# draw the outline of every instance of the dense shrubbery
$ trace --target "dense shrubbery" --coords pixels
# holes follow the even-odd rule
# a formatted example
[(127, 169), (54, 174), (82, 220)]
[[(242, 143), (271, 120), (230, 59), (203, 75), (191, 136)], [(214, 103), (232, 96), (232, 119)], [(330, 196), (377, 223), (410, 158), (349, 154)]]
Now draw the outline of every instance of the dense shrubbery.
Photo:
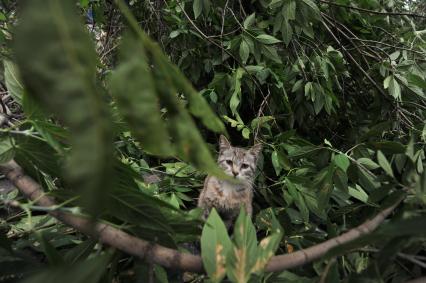
[[(400, 282), (421, 276), (426, 271), (426, 175), (425, 171), (426, 113), (426, 4), (422, 1), (337, 0), (183, 1), (133, 1), (82, 0), (78, 1), (50, 0), (28, 1), (22, 8), (14, 1), (2, 1), (0, 17), (3, 68), (1, 113), (0, 164), (13, 159), (61, 204), (56, 210), (83, 216), (91, 215), (140, 238), (176, 249), (202, 237), (204, 267), (213, 282), (219, 282), (225, 275), (233, 282)], [(13, 282), (23, 278), (31, 282), (95, 282), (99, 280), (118, 282), (175, 282), (180, 275), (109, 248), (62, 224), (46, 213), (52, 210), (25, 199), (14, 189), (3, 192), (0, 251), (0, 282)], [(200, 211), (194, 208), (205, 173), (221, 174), (214, 162), (218, 133), (228, 133), (233, 144), (245, 146), (260, 141), (264, 149), (256, 185), (253, 222), (240, 214), (235, 234), (229, 239), (219, 217), (214, 213), (201, 233)], [(401, 198), (405, 198), (390, 219), (375, 232), (334, 249), (315, 262), (283, 272), (265, 273), (263, 267), (272, 255), (290, 253), (325, 241), (359, 225)], [(216, 261), (215, 253), (226, 257), (226, 268)], [(191, 282), (203, 281), (207, 276), (193, 274)], [(224, 249), (207, 249), (207, 242)]]

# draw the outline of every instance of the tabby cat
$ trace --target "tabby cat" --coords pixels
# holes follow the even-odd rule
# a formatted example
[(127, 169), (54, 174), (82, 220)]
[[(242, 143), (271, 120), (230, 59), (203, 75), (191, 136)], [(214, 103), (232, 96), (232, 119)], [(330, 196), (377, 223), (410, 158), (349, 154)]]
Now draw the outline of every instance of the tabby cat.
[(218, 164), (224, 171), (228, 175), (235, 178), (236, 182), (226, 180), (222, 180), (214, 176), (207, 176), (205, 180), (204, 185), (198, 200), (198, 206), (204, 210), (204, 218), (208, 217), (210, 210), (214, 207), (218, 212), (225, 223), (228, 229), (232, 226), (235, 219), (239, 213), (241, 204), (245, 207), (247, 214), (251, 216), (252, 212), (253, 185), (256, 171), (256, 164), (262, 148), (260, 144), (255, 145), (249, 149), (245, 149), (237, 147), (233, 147), (225, 137), (221, 135), (219, 141), (219, 149)]

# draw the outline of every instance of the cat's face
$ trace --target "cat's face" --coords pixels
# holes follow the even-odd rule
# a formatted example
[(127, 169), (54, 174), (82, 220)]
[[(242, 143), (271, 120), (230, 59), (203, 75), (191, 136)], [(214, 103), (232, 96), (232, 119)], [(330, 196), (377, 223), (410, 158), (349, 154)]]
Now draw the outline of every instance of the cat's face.
[(219, 141), (219, 146), (220, 150), (219, 152), (218, 163), (220, 167), (224, 170), (226, 174), (235, 178), (251, 182), (255, 176), (256, 166), (257, 160), (261, 151), (262, 147), (260, 144), (255, 145), (249, 149), (245, 149), (236, 147), (232, 147), (228, 140), (223, 136), (221, 134)]

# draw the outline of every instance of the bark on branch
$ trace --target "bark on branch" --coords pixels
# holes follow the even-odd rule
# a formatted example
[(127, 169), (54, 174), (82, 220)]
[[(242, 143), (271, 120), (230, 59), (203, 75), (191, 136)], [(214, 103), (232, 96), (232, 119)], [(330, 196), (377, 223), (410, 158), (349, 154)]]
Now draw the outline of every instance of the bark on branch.
[[(94, 222), (88, 219), (57, 210), (51, 210), (49, 214), (80, 232), (93, 237), (105, 244), (109, 245), (129, 254), (163, 266), (169, 268), (200, 273), (204, 271), (201, 258), (200, 256), (184, 253), (168, 248), (137, 238), (111, 226), (100, 222)], [(339, 236), (308, 248), (297, 251), (290, 254), (286, 254), (273, 257), (266, 267), (266, 271), (271, 272), (279, 271), (300, 266), (308, 263), (320, 258), (333, 248), (358, 238), (375, 230), (398, 205), (402, 199), (386, 209), (385, 209), (373, 218)], [(29, 199), (44, 207), (51, 208), (56, 205), (55, 201), (50, 197), (45, 195), (40, 185), (30, 177), (24, 174), (23, 169), (13, 160), (4, 164), (0, 164), (0, 173), (4, 174), (18, 189), (22, 193)]]

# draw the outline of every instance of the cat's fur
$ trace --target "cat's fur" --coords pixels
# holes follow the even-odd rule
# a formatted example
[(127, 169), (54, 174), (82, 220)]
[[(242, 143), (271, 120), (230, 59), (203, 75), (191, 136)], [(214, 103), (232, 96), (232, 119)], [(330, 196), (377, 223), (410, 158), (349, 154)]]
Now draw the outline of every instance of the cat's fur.
[(226, 180), (222, 180), (214, 176), (207, 176), (205, 180), (204, 185), (199, 197), (198, 206), (204, 209), (204, 216), (206, 219), (213, 206), (218, 211), (228, 228), (232, 225), (239, 213), (241, 205), (244, 205), (247, 213), (251, 216), (252, 212), (253, 185), (255, 176), (257, 160), (261, 152), (262, 146), (258, 144), (249, 149), (245, 149), (231, 146), (228, 140), (224, 136), (220, 136), (219, 143), (219, 149), (218, 164), (224, 171), (228, 175), (235, 178), (237, 182), (233, 182)]

